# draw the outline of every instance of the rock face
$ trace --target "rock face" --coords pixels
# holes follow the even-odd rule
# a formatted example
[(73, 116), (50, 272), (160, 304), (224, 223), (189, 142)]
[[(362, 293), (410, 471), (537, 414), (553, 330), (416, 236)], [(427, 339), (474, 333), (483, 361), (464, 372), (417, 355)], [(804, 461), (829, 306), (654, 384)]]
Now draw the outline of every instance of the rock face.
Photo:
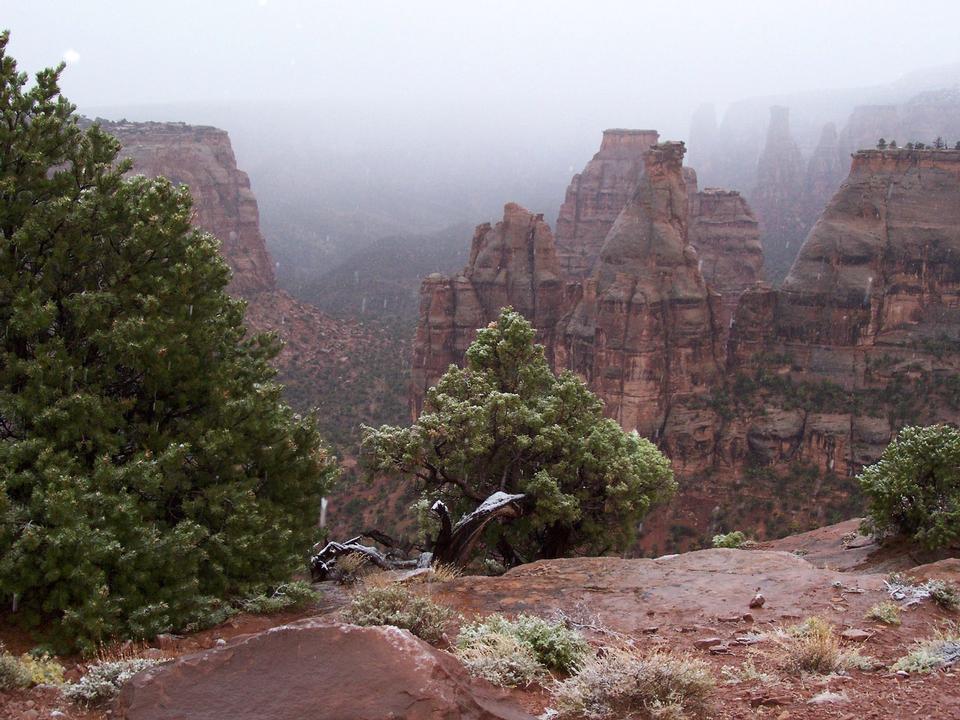
[(813, 225), (824, 210), (829, 200), (840, 186), (848, 170), (847, 156), (841, 155), (836, 127), (833, 123), (827, 123), (823, 128), (819, 141), (808, 162), (801, 203), (801, 210), (805, 235)]
[[(721, 371), (720, 297), (708, 288), (698, 268), (697, 250), (689, 243), (689, 203), (682, 169), (683, 143), (664, 143), (649, 150), (645, 157), (646, 170), (634, 194), (611, 228), (590, 278), (585, 282), (581, 299), (559, 329), (555, 362), (582, 375), (606, 402), (608, 413), (626, 429), (635, 429), (648, 436), (664, 438), (678, 418), (670, 412), (676, 404), (706, 391), (718, 381)], [(683, 437), (689, 432), (689, 423), (684, 421)]]
[(763, 277), (763, 253), (758, 223), (745, 199), (736, 191), (708, 188), (691, 194), (691, 217), (689, 240), (698, 252), (701, 272), (707, 284), (721, 294), (722, 314), (718, 323), (724, 333), (731, 323), (740, 297), (744, 291), (755, 286)]
[(580, 174), (574, 176), (569, 186), (556, 223), (557, 254), (562, 272), (572, 278), (580, 278), (589, 274), (606, 237), (613, 224), (631, 196), (644, 169), (643, 163), (644, 153), (658, 142), (659, 134), (653, 130), (612, 129), (604, 131), (600, 149)]
[(803, 192), (805, 165), (799, 149), (790, 133), (788, 107), (773, 106), (771, 111), (765, 147), (758, 161), (756, 183), (750, 198), (750, 203), (759, 218), (768, 277), (777, 279), (785, 275), (804, 238), (804, 224), (799, 201)]
[(226, 646), (177, 659), (174, 663), (146, 670), (127, 683), (115, 704), (114, 716), (128, 720), (167, 720), (171, 718), (251, 720), (382, 720), (533, 720), (528, 714), (503, 702), (503, 693), (471, 679), (455, 657), (435, 649), (403, 630), (391, 627), (362, 628), (310, 619), (237, 639)]
[(488, 223), (478, 226), (474, 234), (469, 262), (463, 272), (451, 278), (436, 274), (425, 279), (421, 288), (420, 320), (414, 344), (412, 411), (414, 418), (420, 411), (424, 394), (439, 378), (450, 364), (460, 364), (477, 330), (495, 319), (503, 307), (512, 306), (542, 330), (540, 340), (552, 347), (552, 331), (564, 309), (564, 288), (559, 269), (553, 234), (541, 215), (536, 215), (514, 203), (507, 203), (502, 221), (493, 226)]
[(274, 268), (259, 227), (259, 211), (246, 173), (238, 169), (228, 133), (213, 127), (188, 125), (181, 123), (158, 123), (102, 122), (103, 128), (122, 143), (121, 156), (131, 158), (135, 164), (132, 172), (149, 176), (163, 176), (178, 184), (189, 186), (194, 200), (195, 224), (211, 233), (221, 241), (223, 254), (234, 273), (229, 288), (231, 293), (248, 297), (260, 292), (275, 289)]

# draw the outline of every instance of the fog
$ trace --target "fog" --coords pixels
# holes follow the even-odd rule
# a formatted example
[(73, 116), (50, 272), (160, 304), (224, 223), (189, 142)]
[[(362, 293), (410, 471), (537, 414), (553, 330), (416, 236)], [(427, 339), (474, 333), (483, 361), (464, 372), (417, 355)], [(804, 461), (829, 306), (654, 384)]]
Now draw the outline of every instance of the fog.
[(918, 70), (949, 66), (952, 78), (960, 60), (960, 4), (954, 0), (897, 2), (870, 0), (774, 2), (762, 0), (640, 2), (541, 0), (437, 1), (168, 0), (150, 3), (130, 0), (3, 0), (0, 23), (12, 31), (10, 53), (30, 72), (64, 59), (68, 65), (61, 85), (85, 115), (142, 120), (178, 120), (219, 125), (231, 132), (241, 166), (250, 171), (269, 241), (280, 259), (313, 276), (377, 237), (399, 232), (432, 232), (452, 223), (492, 219), (504, 201), (516, 200), (544, 213), (552, 223), (567, 181), (594, 153), (604, 127), (653, 127), (669, 139), (687, 139), (693, 110), (710, 101), (721, 111), (744, 98), (765, 98), (754, 103), (761, 123), (768, 97), (795, 98), (800, 125), (805, 107), (816, 107), (810, 132), (825, 118), (841, 122), (854, 102), (885, 100), (898, 79)]

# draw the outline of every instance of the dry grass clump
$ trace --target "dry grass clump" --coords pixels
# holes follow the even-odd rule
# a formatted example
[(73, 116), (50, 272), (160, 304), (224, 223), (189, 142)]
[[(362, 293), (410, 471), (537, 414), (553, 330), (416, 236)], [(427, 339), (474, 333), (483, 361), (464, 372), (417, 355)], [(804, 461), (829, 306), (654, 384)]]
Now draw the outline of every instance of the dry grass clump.
[(901, 619), (900, 615), (901, 611), (900, 607), (894, 603), (889, 601), (883, 601), (870, 608), (865, 615), (865, 619), (872, 620), (885, 624), (897, 626), (901, 624)]
[(583, 717), (592, 720), (610, 720), (626, 717), (651, 718), (676, 718), (704, 716), (707, 711), (708, 698), (714, 686), (714, 680), (705, 661), (681, 654), (655, 653), (645, 656), (623, 649), (609, 649), (585, 665), (577, 675), (556, 684), (554, 691), (554, 703), (561, 717)]
[(950, 667), (960, 662), (960, 624), (951, 623), (938, 630), (932, 638), (919, 642), (914, 650), (902, 657), (892, 666), (890, 670), (912, 673), (928, 673), (941, 668)]
[(446, 627), (453, 614), (452, 610), (436, 603), (426, 597), (415, 594), (403, 586), (394, 584), (385, 587), (365, 586), (354, 596), (349, 606), (344, 610), (343, 615), (345, 621), (353, 624), (365, 626), (390, 625), (407, 630), (428, 642), (435, 643), (442, 638)]
[(364, 577), (370, 571), (370, 564), (367, 557), (362, 554), (353, 552), (343, 555), (337, 558), (335, 567), (337, 572), (337, 583), (344, 585), (353, 585)]
[(942, 580), (931, 580), (926, 585), (932, 600), (943, 609), (953, 612), (960, 610), (960, 591), (952, 584)]
[(476, 638), (473, 642), (456, 648), (457, 657), (471, 674), (501, 687), (525, 687), (544, 676), (546, 672), (530, 646), (514, 636), (501, 633), (489, 633)]
[(790, 674), (810, 673), (827, 674), (842, 669), (842, 656), (839, 639), (835, 633), (834, 628), (821, 618), (813, 616), (800, 625), (789, 629), (781, 637), (779, 645), (780, 655), (779, 667)]
[(22, 687), (28, 686), (31, 681), (30, 673), (17, 657), (7, 652), (2, 644), (0, 644), (0, 691), (7, 691)]
[(463, 571), (459, 566), (451, 563), (437, 563), (432, 566), (432, 571), (429, 580), (432, 582), (443, 583), (452, 581), (460, 577)]
[(493, 614), (473, 623), (464, 624), (457, 638), (458, 651), (483, 643), (486, 637), (501, 636), (514, 638), (531, 652), (536, 660), (544, 669), (567, 674), (575, 672), (582, 666), (589, 650), (589, 645), (580, 633), (567, 627), (560, 622), (548, 620), (536, 616), (522, 614), (511, 620), (498, 614)]

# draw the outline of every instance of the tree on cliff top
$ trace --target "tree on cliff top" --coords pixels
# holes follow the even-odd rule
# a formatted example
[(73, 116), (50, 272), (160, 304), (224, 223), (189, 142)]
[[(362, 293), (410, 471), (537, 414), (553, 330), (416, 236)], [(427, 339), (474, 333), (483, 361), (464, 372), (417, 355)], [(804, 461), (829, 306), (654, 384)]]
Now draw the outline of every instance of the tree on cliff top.
[(509, 563), (576, 553), (597, 554), (625, 549), (633, 540), (638, 522), (654, 503), (668, 498), (676, 488), (669, 462), (648, 440), (621, 429), (615, 422), (602, 416), (602, 403), (572, 372), (554, 376), (545, 358), (543, 346), (534, 344), (535, 331), (522, 315), (508, 308), (488, 327), (480, 330), (466, 354), (466, 368), (451, 366), (435, 386), (428, 391), (421, 417), (410, 427), (363, 428), (362, 457), (369, 473), (398, 472), (413, 478), (426, 502), (444, 501), (455, 515), (469, 512), (493, 492), (524, 493), (533, 501), (532, 510), (509, 524), (488, 526), (484, 543)]
[(95, 126), (83, 132), (57, 85), (62, 66), (41, 71), (31, 85), (6, 51), (8, 33), (0, 38), (0, 601), (26, 627), (44, 626), (52, 643), (87, 649), (113, 636), (149, 637), (196, 621), (215, 599), (286, 579), (311, 544), (320, 496), (335, 471), (311, 419), (301, 420), (283, 403), (268, 361), (279, 349), (271, 336), (246, 337), (243, 304), (224, 293), (230, 275), (213, 236), (190, 228), (190, 193), (163, 179), (123, 178), (129, 164), (115, 163), (119, 144)]
[(928, 549), (952, 546), (960, 542), (960, 430), (946, 425), (936, 425), (927, 427), (905, 427), (885, 450), (878, 461), (864, 470), (858, 479), (871, 504), (863, 528), (864, 532), (882, 535), (902, 535)]

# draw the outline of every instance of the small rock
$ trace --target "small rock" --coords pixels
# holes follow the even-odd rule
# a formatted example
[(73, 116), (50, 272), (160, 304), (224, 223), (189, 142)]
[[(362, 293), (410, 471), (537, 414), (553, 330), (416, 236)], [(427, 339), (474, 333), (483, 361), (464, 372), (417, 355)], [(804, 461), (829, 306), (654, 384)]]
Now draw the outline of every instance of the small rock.
[(779, 696), (766, 695), (750, 696), (749, 701), (751, 707), (770, 706), (782, 706), (792, 704), (793, 701), (791, 697), (783, 695)]
[(217, 638), (216, 641), (216, 645), (218, 646), (222, 646), (226, 645), (226, 640), (222, 638)]
[(698, 639), (694, 641), (694, 647), (700, 649), (706, 649), (721, 644), (722, 642), (721, 638), (717, 637), (706, 638)]
[(651, 626), (643, 628), (642, 632), (646, 634), (653, 634), (658, 632), (659, 630), (659, 626)]
[(756, 591), (755, 595), (749, 604), (749, 607), (753, 609), (758, 609), (763, 607), (765, 603), (765, 598), (758, 587)]
[(808, 704), (816, 704), (814, 705), (846, 702), (848, 698), (845, 693), (841, 693), (829, 691), (824, 691), (819, 693), (808, 700)]
[(735, 641), (739, 644), (744, 645), (753, 645), (763, 641), (763, 636), (757, 633), (751, 633), (749, 634), (735, 637)]
[(754, 621), (754, 616), (750, 613), (744, 613), (741, 617), (744, 622), (751, 623)]
[(720, 617), (717, 618), (718, 622), (727, 623), (736, 623), (742, 620), (742, 615), (732, 615), (734, 616)]
[(848, 628), (840, 633), (841, 638), (850, 641), (861, 642), (871, 637), (871, 633), (860, 629), (852, 628)]
[(728, 646), (724, 644), (719, 644), (709, 647), (708, 649), (710, 653), (715, 655), (722, 654), (727, 654), (731, 651)]

